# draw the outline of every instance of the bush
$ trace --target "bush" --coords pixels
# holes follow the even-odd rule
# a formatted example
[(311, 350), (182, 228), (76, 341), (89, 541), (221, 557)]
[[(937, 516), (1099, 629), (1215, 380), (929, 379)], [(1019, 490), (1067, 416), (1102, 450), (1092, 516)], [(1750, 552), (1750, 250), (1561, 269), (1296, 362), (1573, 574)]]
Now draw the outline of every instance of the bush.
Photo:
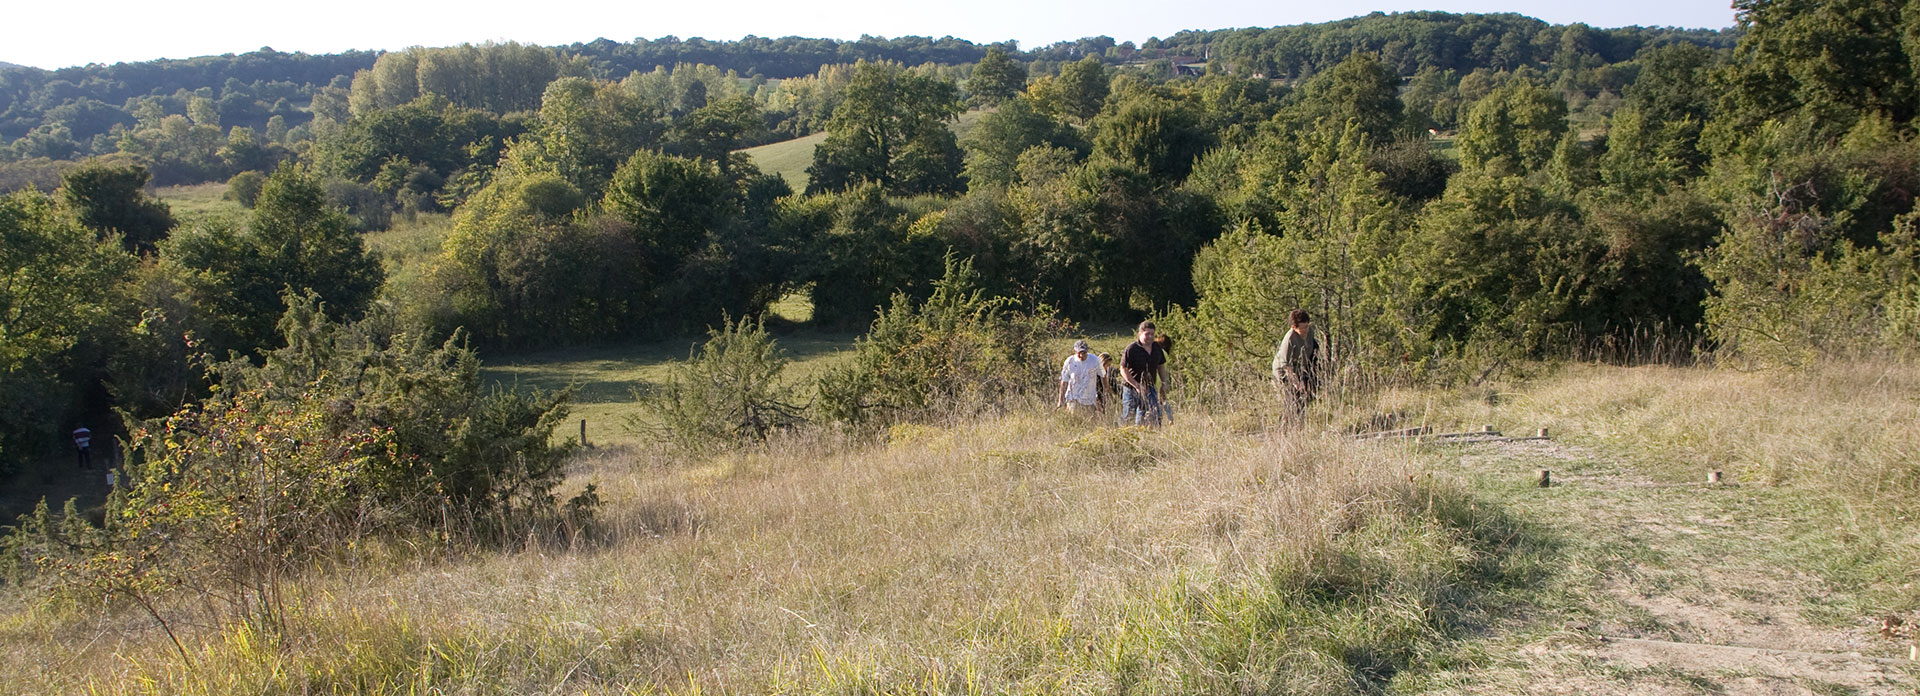
[(764, 441), (771, 433), (801, 423), (800, 407), (793, 404), (793, 387), (780, 383), (780, 374), (790, 361), (766, 333), (763, 321), (743, 318), (736, 322), (723, 322), (721, 328), (709, 330), (709, 339), (688, 361), (673, 365), (662, 388), (641, 398), (646, 412), (659, 420), (651, 424), (636, 417), (630, 419), (629, 426), (680, 452), (697, 453), (721, 449), (734, 444)]
[(224, 197), (237, 202), (243, 207), (251, 209), (256, 203), (267, 178), (265, 174), (257, 171), (245, 171), (235, 175), (228, 180), (228, 189)]
[(1051, 332), (1050, 311), (1044, 307), (1033, 313), (1020, 312), (1011, 299), (984, 297), (970, 262), (948, 258), (945, 273), (926, 302), (915, 305), (905, 294), (895, 293), (891, 306), (881, 311), (867, 334), (856, 342), (852, 363), (828, 371), (817, 380), (820, 412), (825, 419), (853, 424), (910, 420), (940, 413), (965, 412), (1008, 403), (1015, 398), (1051, 387), (1051, 357), (1043, 353), (1042, 340)]

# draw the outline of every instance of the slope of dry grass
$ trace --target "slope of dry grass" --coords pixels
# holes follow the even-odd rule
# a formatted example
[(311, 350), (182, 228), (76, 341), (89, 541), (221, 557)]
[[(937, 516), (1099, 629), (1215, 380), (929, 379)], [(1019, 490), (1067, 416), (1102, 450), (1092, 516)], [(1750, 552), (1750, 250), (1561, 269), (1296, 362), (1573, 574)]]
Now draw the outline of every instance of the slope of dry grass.
[(596, 481), (606, 499), (604, 540), (570, 549), (540, 546), (434, 562), (408, 555), (334, 572), (303, 584), (298, 635), (268, 637), (235, 627), (190, 630), (191, 667), (169, 654), (165, 639), (130, 613), (105, 620), (15, 608), (0, 627), (0, 681), (38, 692), (297, 693), (771, 693), (1348, 693), (1382, 686), (1432, 656), (1497, 560), (1498, 521), (1453, 491), (1416, 475), (1406, 451), (1305, 436), (1263, 438), (1231, 433), (1196, 415), (1163, 433), (1100, 428), (1053, 413), (1022, 413), (945, 426), (900, 426), (877, 442), (821, 435), (685, 466), (662, 466), (638, 450), (600, 451), (581, 463), (575, 481)]

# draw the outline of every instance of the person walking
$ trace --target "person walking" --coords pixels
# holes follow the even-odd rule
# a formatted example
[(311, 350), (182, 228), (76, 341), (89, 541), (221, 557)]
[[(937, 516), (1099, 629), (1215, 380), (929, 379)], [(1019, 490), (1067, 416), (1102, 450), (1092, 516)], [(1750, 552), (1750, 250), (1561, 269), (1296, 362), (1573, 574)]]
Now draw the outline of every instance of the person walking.
[(82, 469), (91, 469), (91, 461), (90, 445), (91, 441), (91, 430), (82, 424), (70, 433), (76, 449), (78, 467)]
[(1074, 353), (1066, 358), (1060, 373), (1060, 385), (1056, 405), (1073, 413), (1089, 413), (1100, 405), (1102, 384), (1105, 370), (1104, 365), (1098, 357), (1089, 354), (1090, 347), (1086, 340), (1077, 340), (1074, 345)]
[(1306, 408), (1314, 400), (1319, 384), (1319, 343), (1314, 333), (1310, 315), (1304, 309), (1294, 309), (1289, 316), (1290, 327), (1280, 343), (1272, 362), (1272, 374), (1280, 390), (1288, 417), (1296, 422), (1303, 418)]
[(1165, 354), (1154, 342), (1156, 330), (1152, 321), (1144, 321), (1137, 328), (1137, 340), (1126, 347), (1121, 358), (1121, 378), (1123, 383), (1121, 425), (1159, 425), (1157, 385), (1165, 363)]

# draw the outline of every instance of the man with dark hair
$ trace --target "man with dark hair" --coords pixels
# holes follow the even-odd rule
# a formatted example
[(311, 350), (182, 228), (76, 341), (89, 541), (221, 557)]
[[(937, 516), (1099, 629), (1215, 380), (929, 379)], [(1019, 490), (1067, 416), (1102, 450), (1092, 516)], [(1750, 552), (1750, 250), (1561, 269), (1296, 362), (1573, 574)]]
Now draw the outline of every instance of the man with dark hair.
[(1306, 408), (1313, 399), (1318, 388), (1319, 369), (1319, 344), (1312, 328), (1311, 318), (1305, 310), (1295, 309), (1289, 315), (1290, 327), (1278, 348), (1272, 362), (1273, 377), (1281, 390), (1288, 416), (1297, 421), (1303, 416)]
[(1159, 425), (1157, 387), (1167, 356), (1155, 343), (1156, 328), (1151, 321), (1144, 321), (1138, 326), (1137, 340), (1126, 347), (1121, 358), (1121, 379), (1123, 384), (1121, 425)]

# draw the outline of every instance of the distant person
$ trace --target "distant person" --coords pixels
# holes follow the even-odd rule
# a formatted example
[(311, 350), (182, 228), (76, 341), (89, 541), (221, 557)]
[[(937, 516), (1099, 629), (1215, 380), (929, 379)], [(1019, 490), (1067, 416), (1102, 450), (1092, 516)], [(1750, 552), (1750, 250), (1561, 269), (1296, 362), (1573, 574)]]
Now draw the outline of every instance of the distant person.
[(1060, 373), (1060, 386), (1056, 405), (1073, 413), (1086, 413), (1098, 408), (1102, 399), (1101, 390), (1103, 386), (1105, 367), (1100, 358), (1089, 354), (1090, 348), (1086, 340), (1077, 340), (1074, 345), (1074, 353), (1066, 358)]
[(1310, 315), (1305, 310), (1295, 309), (1289, 315), (1290, 327), (1280, 343), (1272, 362), (1272, 374), (1278, 386), (1289, 417), (1296, 420), (1302, 418), (1307, 407), (1315, 398), (1319, 384), (1319, 360), (1320, 346), (1314, 332)]
[(1156, 329), (1152, 321), (1144, 321), (1138, 327), (1137, 340), (1126, 347), (1121, 358), (1122, 406), (1120, 425), (1159, 425), (1158, 418), (1159, 395), (1156, 389), (1166, 358), (1155, 342)]
[(91, 430), (82, 425), (72, 431), (71, 435), (76, 449), (78, 467), (82, 469), (91, 469), (91, 462), (90, 444), (91, 440)]
[[(1158, 391), (1155, 415), (1157, 421), (1170, 425), (1173, 421), (1172, 407), (1167, 393), (1173, 388), (1177, 380), (1174, 372), (1163, 362), (1160, 371), (1161, 380), (1157, 386)], [(1164, 333), (1157, 333), (1154, 342), (1156, 347), (1164, 357), (1170, 357), (1174, 341), (1171, 335)]]
[(1104, 373), (1104, 380), (1102, 385), (1103, 405), (1118, 398), (1121, 386), (1120, 369), (1117, 362), (1115, 362), (1110, 353), (1103, 352), (1098, 355), (1102, 362)]

